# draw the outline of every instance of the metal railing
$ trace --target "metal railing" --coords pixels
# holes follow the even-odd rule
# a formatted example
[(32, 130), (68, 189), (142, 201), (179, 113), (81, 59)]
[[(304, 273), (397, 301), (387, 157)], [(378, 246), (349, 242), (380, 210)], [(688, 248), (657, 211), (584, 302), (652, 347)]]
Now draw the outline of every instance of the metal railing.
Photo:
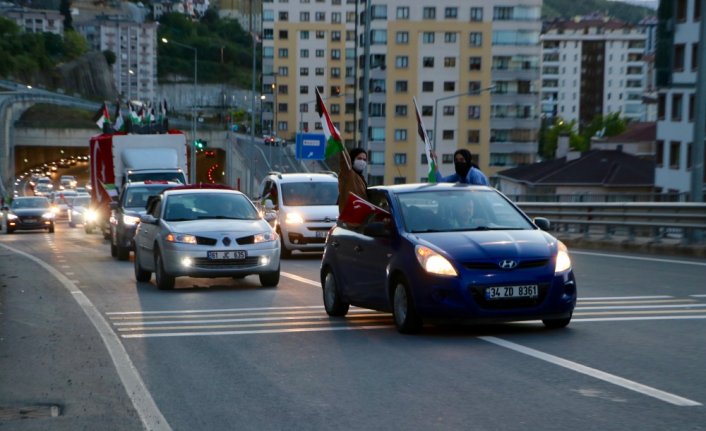
[(676, 239), (684, 245), (703, 244), (706, 240), (706, 203), (636, 202), (605, 203), (589, 202), (516, 202), (517, 205), (531, 217), (543, 217), (550, 220), (553, 231), (559, 234), (564, 233), (579, 234), (587, 239), (592, 237), (609, 240), (619, 236), (631, 241), (641, 238), (647, 238), (656, 243), (662, 242), (666, 238)]

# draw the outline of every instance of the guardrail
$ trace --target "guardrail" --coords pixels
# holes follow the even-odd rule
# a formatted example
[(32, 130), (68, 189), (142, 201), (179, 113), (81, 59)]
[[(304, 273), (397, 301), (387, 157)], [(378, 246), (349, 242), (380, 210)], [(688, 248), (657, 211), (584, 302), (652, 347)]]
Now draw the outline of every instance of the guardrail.
[(609, 240), (619, 235), (631, 242), (639, 238), (648, 238), (656, 244), (667, 238), (678, 239), (680, 243), (686, 245), (703, 244), (706, 240), (706, 203), (631, 202), (613, 203), (520, 202), (515, 202), (531, 217), (544, 217), (550, 220), (553, 232), (579, 234), (586, 238), (599, 238)]

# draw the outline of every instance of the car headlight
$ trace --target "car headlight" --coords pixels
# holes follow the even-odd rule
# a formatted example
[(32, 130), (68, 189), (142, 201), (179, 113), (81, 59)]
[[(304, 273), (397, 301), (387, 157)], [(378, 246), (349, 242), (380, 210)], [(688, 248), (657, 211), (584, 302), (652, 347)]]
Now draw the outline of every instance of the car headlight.
[(558, 250), (557, 254), (556, 259), (555, 273), (563, 272), (571, 268), (571, 260), (569, 255), (568, 250), (564, 243), (558, 240)]
[(84, 212), (84, 217), (86, 220), (87, 221), (95, 221), (97, 218), (97, 212), (94, 210), (88, 210)]
[(122, 218), (124, 224), (127, 225), (134, 225), (140, 221), (139, 217), (138, 217), (127, 215), (124, 214)]
[(287, 213), (286, 215), (285, 222), (288, 224), (300, 224), (304, 223), (304, 220), (301, 214), (297, 213)]
[(278, 238), (277, 234), (273, 232), (264, 232), (266, 233), (262, 233), (254, 235), (254, 243), (260, 243), (276, 241)]
[(444, 257), (428, 247), (417, 245), (415, 248), (415, 256), (422, 267), (429, 273), (447, 276), (456, 276), (458, 275), (452, 264)]
[(167, 242), (180, 243), (193, 244), (197, 244), (196, 237), (193, 235), (174, 233), (170, 233), (166, 235), (165, 239)]
[(52, 206), (54, 207), (51, 207), (50, 211), (54, 214), (55, 214), (59, 213), (60, 209), (56, 206)]
[(42, 215), (42, 218), (47, 219), (53, 219), (54, 217), (55, 216), (53, 211), (49, 211), (51, 212), (47, 212)]
[(8, 214), (8, 220), (15, 220), (19, 217), (17, 215), (13, 214)]

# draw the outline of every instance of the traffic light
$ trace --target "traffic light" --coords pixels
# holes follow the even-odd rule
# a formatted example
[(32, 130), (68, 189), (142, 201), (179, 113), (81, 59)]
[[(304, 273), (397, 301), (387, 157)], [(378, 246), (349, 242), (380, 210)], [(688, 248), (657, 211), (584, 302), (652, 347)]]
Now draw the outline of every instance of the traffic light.
[(203, 150), (206, 146), (207, 148), (207, 141), (201, 139), (197, 139), (195, 140), (194, 141), (194, 147), (198, 150)]

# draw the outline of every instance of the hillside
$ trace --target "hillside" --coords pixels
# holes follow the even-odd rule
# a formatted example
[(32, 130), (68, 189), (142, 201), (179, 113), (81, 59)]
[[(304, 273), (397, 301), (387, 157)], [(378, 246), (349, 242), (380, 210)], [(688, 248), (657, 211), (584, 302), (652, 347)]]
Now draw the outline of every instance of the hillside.
[(587, 15), (595, 12), (630, 23), (637, 23), (643, 18), (656, 15), (656, 10), (646, 7), (617, 1), (599, 0), (543, 0), (542, 19), (567, 18), (571, 18), (580, 15)]

